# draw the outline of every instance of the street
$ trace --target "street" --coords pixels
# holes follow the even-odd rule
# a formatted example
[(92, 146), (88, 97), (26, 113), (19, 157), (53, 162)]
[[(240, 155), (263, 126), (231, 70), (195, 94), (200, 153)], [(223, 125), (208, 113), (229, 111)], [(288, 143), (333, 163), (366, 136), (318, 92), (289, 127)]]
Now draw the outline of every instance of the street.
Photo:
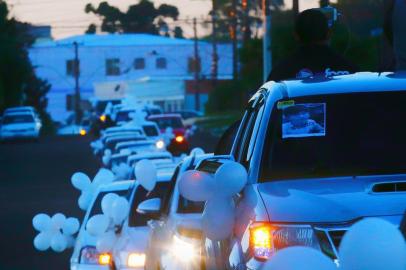
[(77, 205), (78, 192), (73, 187), (70, 182), (70, 177), (74, 172), (81, 171), (92, 177), (100, 166), (91, 152), (89, 145), (90, 138), (76, 137), (54, 137), (42, 139), (39, 143), (31, 142), (0, 144), (0, 221), (0, 245), (1, 255), (0, 270), (18, 270), (69, 269), (69, 258), (72, 251), (70, 248), (61, 255), (51, 251), (47, 252), (34, 251), (33, 240), (36, 234), (32, 226), (32, 218), (39, 212), (51, 215), (61, 212), (70, 217), (83, 218), (84, 212), (79, 209)]

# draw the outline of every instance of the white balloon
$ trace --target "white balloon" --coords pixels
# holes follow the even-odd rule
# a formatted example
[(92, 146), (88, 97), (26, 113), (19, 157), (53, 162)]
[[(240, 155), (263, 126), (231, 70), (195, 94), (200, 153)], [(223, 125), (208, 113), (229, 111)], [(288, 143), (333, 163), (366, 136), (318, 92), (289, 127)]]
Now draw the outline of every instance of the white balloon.
[(80, 208), (81, 209), (85, 211), (86, 211), (89, 206), (91, 202), (92, 196), (93, 195), (88, 192), (83, 192), (78, 199), (78, 204)]
[(247, 182), (247, 172), (244, 166), (239, 163), (235, 162), (229, 162), (224, 164), (219, 168), (215, 174), (215, 181), (217, 190), (216, 195), (220, 196), (231, 197), (238, 193), (243, 189)]
[(49, 230), (51, 225), (51, 219), (48, 215), (41, 213), (39, 214), (38, 214), (33, 218), (32, 222), (34, 229), (40, 232)]
[[(329, 270), (337, 270), (335, 263), (329, 258), (322, 253), (314, 249), (307, 247), (289, 247), (279, 251), (269, 260), (266, 263), (262, 269), (265, 270)], [(361, 270), (370, 270), (368, 269), (358, 269)]]
[(52, 235), (48, 233), (44, 232), (40, 232), (34, 239), (34, 246), (37, 250), (41, 251), (45, 251), (50, 248), (51, 243)]
[(205, 154), (205, 151), (201, 148), (197, 147), (193, 149), (192, 149), (190, 153), (190, 156), (197, 156)]
[(111, 156), (103, 155), (102, 160), (104, 166), (108, 166), (110, 161)]
[(105, 216), (112, 217), (112, 213), (111, 209), (114, 202), (119, 196), (117, 194), (113, 193), (109, 193), (105, 195), (102, 200), (101, 203), (102, 210)]
[(123, 197), (117, 197), (119, 198), (115, 199), (112, 205), (111, 210), (111, 214), (115, 225), (120, 225), (125, 219), (128, 216), (129, 212), (129, 204), (127, 200)]
[(113, 231), (109, 231), (105, 233), (100, 237), (99, 237), (96, 243), (96, 248), (98, 252), (103, 253), (111, 252), (114, 246), (117, 239), (115, 234)]
[(93, 184), (97, 186), (99, 185), (106, 184), (113, 182), (115, 177), (113, 173), (109, 170), (104, 168), (101, 168), (96, 175), (93, 180)]
[(52, 238), (51, 242), (51, 246), (52, 250), (59, 253), (59, 252), (63, 252), (67, 247), (68, 243), (67, 244), (67, 239), (60, 233), (56, 233)]
[(214, 178), (208, 174), (200, 171), (191, 170), (185, 172), (180, 176), (179, 183), (179, 191), (183, 197), (191, 201), (199, 202), (208, 200), (214, 195), (215, 191), (215, 185)]
[(115, 179), (118, 180), (124, 180), (128, 179), (131, 172), (131, 167), (125, 163), (120, 163), (117, 167), (116, 165), (113, 169), (114, 174), (115, 172)]
[(235, 207), (233, 202), (231, 198), (213, 198), (206, 203), (202, 218), (202, 227), (205, 234), (208, 238), (214, 241), (218, 241), (226, 239), (232, 234), (234, 225), (235, 213)]
[(66, 216), (60, 213), (56, 213), (58, 214), (53, 215), (51, 219), (51, 222), (53, 229), (58, 229), (58, 230), (62, 228), (66, 220)]
[(69, 219), (68, 217), (62, 227), (62, 233), (68, 236), (72, 235), (78, 232), (79, 228), (80, 228), (80, 224), (78, 219), (71, 217)]
[(73, 175), (71, 178), (71, 182), (73, 186), (77, 189), (81, 190), (85, 190), (90, 186), (91, 182), (90, 178), (85, 174), (81, 172), (78, 172), (74, 174)]
[(110, 221), (108, 217), (104, 215), (100, 214), (94, 216), (89, 219), (86, 225), (86, 230), (90, 235), (95, 236), (99, 236), (106, 232), (110, 224)]
[(397, 227), (390, 223), (384, 220), (376, 218), (368, 218), (361, 221), (352, 226), (344, 236), (340, 245), (339, 251), (340, 263), (340, 269), (345, 270), (380, 270), (384, 269), (399, 270), (404, 270), (406, 266), (406, 252), (405, 241), (401, 233)]
[(157, 169), (155, 164), (149, 160), (145, 159), (138, 162), (137, 163), (134, 170), (136, 179), (142, 187), (143, 186), (147, 191), (152, 191), (155, 187), (157, 179)]

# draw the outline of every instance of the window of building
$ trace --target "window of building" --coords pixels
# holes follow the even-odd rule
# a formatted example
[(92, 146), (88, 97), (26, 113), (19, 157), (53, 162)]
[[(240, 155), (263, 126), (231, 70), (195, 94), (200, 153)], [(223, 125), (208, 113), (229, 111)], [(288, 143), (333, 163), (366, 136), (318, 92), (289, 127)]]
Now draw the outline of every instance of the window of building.
[(109, 76), (116, 76), (120, 75), (120, 59), (116, 58), (111, 58), (113, 59), (106, 59), (106, 75)]
[(196, 61), (194, 57), (189, 57), (188, 60), (188, 71), (189, 73), (200, 72), (201, 70), (201, 60), (199, 57)]
[(145, 69), (145, 59), (143, 58), (136, 58), (134, 61), (134, 69), (138, 70), (143, 69)]
[[(75, 76), (75, 60), (73, 59), (71, 59), (66, 61), (66, 75), (69, 76), (73, 76), (71, 77)], [(80, 71), (80, 62), (78, 61), (79, 62), (78, 67), (78, 74)]]
[(166, 69), (167, 67), (167, 59), (163, 57), (160, 57), (156, 59), (156, 68), (159, 69)]

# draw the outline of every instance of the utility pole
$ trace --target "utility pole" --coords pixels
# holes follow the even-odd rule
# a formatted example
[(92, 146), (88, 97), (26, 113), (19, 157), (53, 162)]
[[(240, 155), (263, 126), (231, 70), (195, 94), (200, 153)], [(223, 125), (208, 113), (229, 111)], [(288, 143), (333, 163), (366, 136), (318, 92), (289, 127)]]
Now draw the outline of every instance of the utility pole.
[(217, 8), (216, 0), (212, 0), (212, 50), (212, 80), (213, 86), (215, 86), (217, 82), (218, 70), (218, 62), (217, 43), (217, 26), (216, 24), (217, 16), (216, 12)]
[(197, 22), (195, 17), (193, 20), (194, 41), (194, 58), (193, 65), (194, 63), (194, 68), (195, 96), (195, 109), (196, 111), (200, 111), (200, 87), (199, 82), (200, 74), (200, 61), (198, 44), (197, 31)]
[(236, 80), (238, 79), (238, 57), (237, 38), (237, 0), (232, 0), (232, 15), (231, 13), (232, 18), (231, 33), (232, 43), (233, 63), (233, 79)]
[(293, 0), (293, 4), (292, 8), (294, 15), (295, 19), (296, 17), (299, 13), (299, 0)]
[(78, 45), (77, 41), (73, 42), (74, 48), (74, 52), (75, 56), (74, 61), (74, 68), (75, 88), (75, 95), (74, 102), (75, 114), (75, 118), (76, 124), (79, 124), (81, 119), (82, 114), (81, 116), (80, 100), (81, 100), (80, 94), (79, 77), (80, 75), (79, 64)]
[(272, 69), (272, 63), (271, 42), (271, 22), (270, 1), (272, 0), (262, 0), (263, 18), (263, 79), (265, 83)]

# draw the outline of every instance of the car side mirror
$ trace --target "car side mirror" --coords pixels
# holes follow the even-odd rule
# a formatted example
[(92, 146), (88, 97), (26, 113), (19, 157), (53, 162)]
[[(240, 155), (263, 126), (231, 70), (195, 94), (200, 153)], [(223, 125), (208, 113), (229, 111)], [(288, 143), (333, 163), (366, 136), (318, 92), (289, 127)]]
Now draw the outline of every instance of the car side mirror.
[(148, 217), (152, 219), (156, 219), (159, 218), (160, 214), (161, 206), (161, 199), (159, 198), (154, 198), (141, 202), (143, 203), (140, 203), (137, 209), (137, 212)]

